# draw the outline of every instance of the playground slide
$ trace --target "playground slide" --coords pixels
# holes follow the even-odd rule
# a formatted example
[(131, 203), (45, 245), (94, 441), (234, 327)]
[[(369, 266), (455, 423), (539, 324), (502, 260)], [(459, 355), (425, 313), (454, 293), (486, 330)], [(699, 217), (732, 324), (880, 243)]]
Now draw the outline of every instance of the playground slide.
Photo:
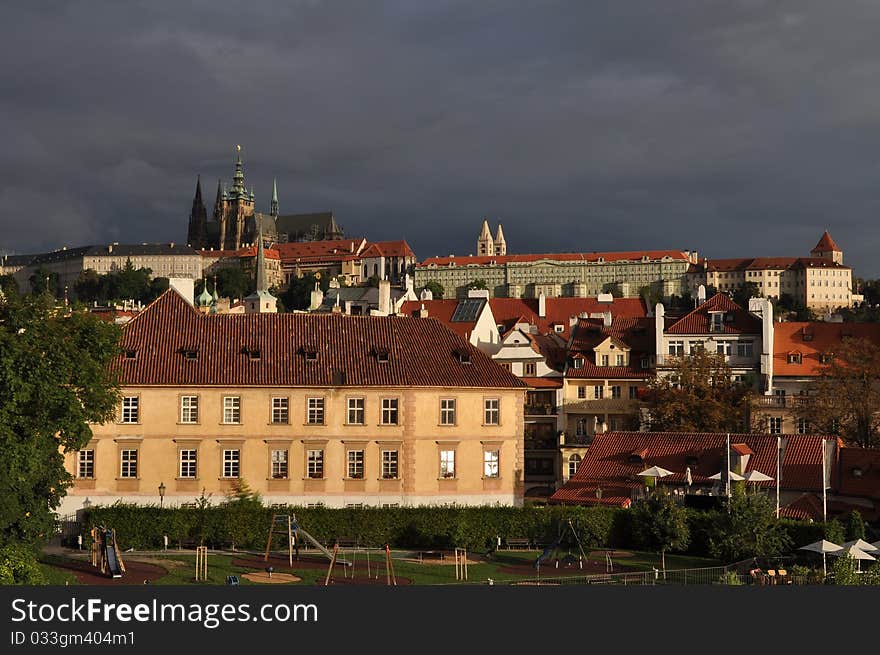
[(104, 555), (108, 571), (113, 578), (121, 578), (123, 574), (123, 570), (120, 558), (118, 556), (115, 540), (112, 531), (108, 530), (104, 534), (103, 546), (105, 551)]
[[(313, 546), (324, 554), (328, 559), (333, 560), (333, 553), (330, 551), (309, 533), (300, 526), (296, 524), (296, 532), (306, 538)], [(337, 558), (337, 561), (342, 564), (348, 565), (348, 563), (341, 559)]]
[(559, 545), (560, 541), (558, 540), (548, 546), (543, 552), (536, 560), (533, 565), (536, 569), (539, 568), (542, 563), (548, 560), (552, 553), (556, 550)]

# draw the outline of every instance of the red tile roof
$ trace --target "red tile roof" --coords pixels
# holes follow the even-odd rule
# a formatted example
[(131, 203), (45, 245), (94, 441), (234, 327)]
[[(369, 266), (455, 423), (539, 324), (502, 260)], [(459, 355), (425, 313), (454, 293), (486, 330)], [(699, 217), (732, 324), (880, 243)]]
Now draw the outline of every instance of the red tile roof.
[[(327, 314), (200, 314), (173, 290), (168, 290), (123, 328), (122, 349), (137, 351), (135, 360), (121, 358), (116, 362), (124, 385), (225, 386), (306, 386), (310, 387), (381, 386), (525, 388), (524, 383), (435, 320), (410, 320), (397, 317), (363, 317)], [(380, 363), (375, 355), (376, 348), (388, 349), (391, 360)], [(305, 351), (315, 349), (318, 361), (306, 361)], [(246, 350), (259, 350), (259, 360), (249, 360)], [(197, 351), (197, 359), (188, 361), (182, 351)], [(460, 362), (459, 352), (468, 352), (470, 363)]]
[(276, 245), (282, 263), (310, 262), (341, 261), (358, 255), (364, 243), (364, 238), (349, 239), (282, 243)]
[(520, 379), (531, 388), (538, 389), (546, 389), (550, 388), (555, 389), (562, 388), (562, 378), (534, 377), (521, 377)]
[(811, 252), (811, 253), (820, 252), (835, 251), (842, 252), (841, 248), (833, 240), (828, 231), (825, 231), (817, 244)]
[[(218, 258), (237, 257), (241, 258), (250, 257), (255, 257), (256, 253), (256, 246), (250, 246), (241, 248), (237, 250), (200, 250), (198, 253), (204, 257), (214, 257)], [(279, 251), (274, 247), (272, 248), (264, 248), (264, 254), (267, 259), (280, 259)]]
[[(637, 473), (655, 464), (674, 473), (663, 479), (665, 483), (685, 484), (686, 469), (690, 467), (693, 483), (697, 485), (710, 485), (714, 482), (708, 478), (724, 468), (725, 434), (693, 433), (608, 432), (594, 437), (574, 477), (551, 497), (552, 502), (579, 502), (594, 494), (597, 487), (608, 489), (629, 490), (640, 488), (644, 483)], [(780, 435), (787, 443), (784, 448), (780, 485), (781, 489), (806, 491), (821, 490), (821, 439), (837, 443), (836, 438), (813, 435)], [(775, 479), (777, 458), (777, 436), (761, 434), (730, 434), (731, 443), (746, 444), (754, 453), (749, 459), (744, 474), (754, 469)], [(643, 453), (642, 459), (630, 462), (630, 455), (639, 452)], [(776, 481), (753, 483), (763, 486), (774, 486)]]
[[(812, 377), (820, 375), (824, 366), (820, 360), (820, 355), (828, 353), (833, 354), (840, 346), (844, 338), (848, 337), (869, 339), (880, 347), (880, 323), (786, 322), (776, 322), (774, 326), (774, 339), (773, 368), (774, 376)], [(801, 353), (801, 362), (788, 363), (788, 355), (795, 352)]]
[(425, 301), (405, 301), (401, 306), (400, 313), (405, 316), (418, 317), (423, 305), (428, 312), (428, 317), (438, 320), (464, 339), (469, 339), (477, 321), (464, 322), (460, 321), (452, 322), (452, 318), (458, 305), (459, 301), (455, 299), (443, 300), (445, 299)]
[(847, 447), (840, 450), (839, 464), (839, 481), (837, 485), (840, 495), (863, 497), (880, 501), (880, 450)]
[(560, 333), (567, 337), (570, 333), (570, 324), (572, 319), (584, 314), (603, 313), (610, 310), (612, 317), (628, 318), (645, 317), (647, 313), (644, 301), (640, 298), (616, 298), (611, 302), (599, 302), (597, 298), (546, 298), (545, 303), (545, 317), (538, 317), (539, 300), (535, 299), (505, 298), (491, 298), (489, 302), (496, 323), (500, 324), (521, 319), (538, 328), (539, 334), (554, 330), (553, 325), (562, 325), (565, 329)]
[(760, 335), (762, 331), (762, 323), (760, 319), (738, 305), (726, 293), (717, 293), (696, 308), (670, 324), (665, 330), (667, 334), (709, 334), (711, 322), (710, 312), (719, 312), (732, 313), (734, 317), (733, 321), (723, 320), (723, 328), (719, 333), (730, 334), (755, 334)]
[(786, 518), (801, 520), (806, 520), (819, 521), (823, 520), (823, 509), (821, 500), (814, 493), (808, 493), (802, 495), (787, 505), (780, 508), (780, 516)]
[[(613, 318), (611, 326), (605, 326), (601, 319), (579, 319), (573, 333), (569, 352), (572, 358), (579, 355), (583, 360), (583, 365), (578, 368), (570, 365), (566, 370), (566, 377), (577, 379), (612, 378), (619, 379), (642, 379), (653, 377), (653, 371), (649, 368), (642, 368), (642, 360), (649, 357), (653, 353), (654, 341), (654, 318)], [(630, 348), (628, 366), (602, 366), (596, 363), (594, 349), (609, 337)]]
[(665, 258), (682, 261), (689, 261), (688, 255), (682, 251), (672, 250), (660, 250), (658, 251), (600, 252), (586, 253), (553, 253), (531, 254), (516, 254), (500, 256), (465, 256), (435, 257), (424, 260), (418, 267), (441, 266), (448, 266), (452, 264), (459, 266), (465, 266), (469, 264), (484, 265), (514, 263), (530, 263), (544, 260), (553, 261), (581, 261), (598, 264), (601, 260), (606, 263), (623, 262), (641, 262), (644, 256), (653, 261), (659, 261)]
[(404, 257), (415, 258), (415, 255), (408, 243), (404, 240), (393, 241), (370, 242), (361, 254), (361, 258), (376, 257)]

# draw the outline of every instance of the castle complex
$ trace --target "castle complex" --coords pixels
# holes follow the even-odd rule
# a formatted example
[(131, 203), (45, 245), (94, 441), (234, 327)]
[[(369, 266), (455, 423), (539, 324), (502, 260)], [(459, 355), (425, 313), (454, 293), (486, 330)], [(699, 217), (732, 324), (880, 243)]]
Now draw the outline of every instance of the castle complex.
[(273, 190), (268, 216), (255, 211), (255, 195), (252, 186), (249, 192), (245, 187), (243, 167), (239, 146), (237, 146), (235, 167), (232, 186), (227, 190), (222, 180), (218, 180), (217, 192), (212, 215), (212, 220), (208, 220), (206, 207), (203, 200), (200, 178), (198, 180), (189, 219), (187, 243), (197, 250), (237, 250), (246, 244), (253, 244), (259, 227), (262, 231), (264, 244), (268, 246), (277, 243), (300, 241), (335, 240), (343, 238), (343, 231), (337, 224), (332, 212), (280, 215), (277, 188), (277, 183), (273, 183)]

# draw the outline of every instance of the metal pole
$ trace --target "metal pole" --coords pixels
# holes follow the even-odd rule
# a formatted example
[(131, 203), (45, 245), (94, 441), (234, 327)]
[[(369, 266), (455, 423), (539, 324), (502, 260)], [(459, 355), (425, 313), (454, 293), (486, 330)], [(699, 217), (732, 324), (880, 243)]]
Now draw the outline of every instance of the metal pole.
[(779, 519), (780, 505), (780, 488), (781, 466), (781, 437), (777, 437), (777, 456), (776, 479), (776, 518)]
[(826, 482), (826, 442), (823, 436), (821, 443), (822, 447), (821, 449), (822, 457), (822, 489), (823, 511), (823, 522), (827, 522), (827, 505)]

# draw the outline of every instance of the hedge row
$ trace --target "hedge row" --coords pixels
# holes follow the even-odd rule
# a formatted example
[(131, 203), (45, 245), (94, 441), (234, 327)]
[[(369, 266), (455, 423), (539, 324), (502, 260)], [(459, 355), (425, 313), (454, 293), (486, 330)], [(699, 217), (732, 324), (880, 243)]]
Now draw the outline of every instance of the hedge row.
[[(86, 543), (91, 526), (102, 525), (115, 528), (121, 548), (157, 549), (163, 546), (163, 535), (167, 535), (172, 547), (204, 544), (217, 548), (233, 545), (239, 549), (264, 549), (273, 514), (295, 514), (300, 525), (322, 543), (332, 543), (336, 538), (355, 539), (363, 546), (381, 547), (386, 543), (396, 548), (442, 548), (465, 547), (471, 550), (488, 550), (499, 538), (526, 538), (539, 543), (551, 543), (563, 532), (569, 535), (568, 525), (574, 528), (584, 548), (636, 548), (632, 535), (630, 511), (603, 507), (552, 506), (548, 507), (427, 507), (340, 509), (291, 507), (284, 509), (264, 507), (256, 503), (245, 502), (199, 508), (165, 508), (119, 504), (91, 508), (85, 512), (81, 530)], [(692, 537), (689, 552), (695, 555), (707, 555), (712, 513), (689, 511), (688, 520)], [(800, 545), (823, 538), (824, 524), (783, 521), (793, 544)], [(273, 543), (283, 548), (287, 540), (273, 537)], [(568, 537), (566, 545), (576, 547), (574, 540)]]

